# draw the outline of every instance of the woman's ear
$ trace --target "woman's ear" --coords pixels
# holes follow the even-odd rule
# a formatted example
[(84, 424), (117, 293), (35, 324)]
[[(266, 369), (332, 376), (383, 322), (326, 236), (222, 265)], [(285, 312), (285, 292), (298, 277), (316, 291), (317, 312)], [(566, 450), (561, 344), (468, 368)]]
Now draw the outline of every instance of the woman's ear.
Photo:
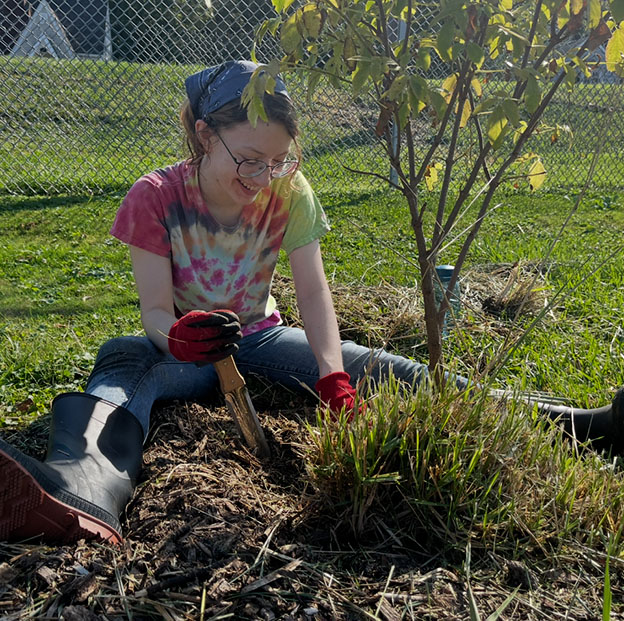
[(197, 120), (195, 123), (195, 131), (197, 138), (204, 148), (204, 152), (208, 152), (213, 132), (208, 126), (206, 122), (202, 120)]

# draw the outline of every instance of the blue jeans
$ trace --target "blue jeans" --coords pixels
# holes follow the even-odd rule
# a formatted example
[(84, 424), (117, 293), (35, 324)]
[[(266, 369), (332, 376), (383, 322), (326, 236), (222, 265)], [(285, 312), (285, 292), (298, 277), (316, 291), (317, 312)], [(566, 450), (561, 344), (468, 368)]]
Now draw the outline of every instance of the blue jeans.
[[(218, 378), (212, 364), (199, 367), (195, 363), (181, 362), (169, 354), (164, 354), (146, 337), (127, 336), (112, 339), (101, 347), (86, 387), (86, 392), (124, 407), (134, 414), (147, 434), (152, 406), (157, 401), (178, 399), (188, 401), (205, 399), (219, 389)], [(295, 390), (305, 390), (302, 384), (312, 389), (319, 378), (317, 363), (302, 329), (277, 325), (244, 337), (239, 343), (240, 348), (234, 357), (239, 370), (243, 376), (251, 373)], [(343, 367), (351, 375), (353, 385), (366, 374), (377, 381), (388, 377), (391, 369), (395, 377), (412, 385), (419, 382), (427, 373), (426, 366), (401, 356), (393, 355), (380, 349), (372, 350), (349, 341), (342, 341)]]

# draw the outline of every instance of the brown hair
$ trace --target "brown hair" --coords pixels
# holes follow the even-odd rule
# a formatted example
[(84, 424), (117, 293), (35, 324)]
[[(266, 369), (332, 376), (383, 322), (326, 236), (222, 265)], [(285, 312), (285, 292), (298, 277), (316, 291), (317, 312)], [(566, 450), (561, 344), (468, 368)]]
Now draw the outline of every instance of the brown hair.
[[(290, 99), (282, 95), (273, 95), (266, 93), (263, 100), (265, 110), (269, 121), (282, 124), (294, 142), (297, 159), (301, 160), (301, 150), (297, 140), (299, 133), (299, 125), (297, 115)], [(203, 157), (207, 152), (195, 129), (195, 118), (190, 103), (187, 98), (183, 103), (180, 115), (186, 138), (186, 145), (189, 151), (188, 162), (193, 165), (198, 165)], [(240, 98), (225, 105), (208, 115), (204, 120), (208, 127), (216, 131), (230, 127), (248, 121), (247, 110), (242, 107)]]

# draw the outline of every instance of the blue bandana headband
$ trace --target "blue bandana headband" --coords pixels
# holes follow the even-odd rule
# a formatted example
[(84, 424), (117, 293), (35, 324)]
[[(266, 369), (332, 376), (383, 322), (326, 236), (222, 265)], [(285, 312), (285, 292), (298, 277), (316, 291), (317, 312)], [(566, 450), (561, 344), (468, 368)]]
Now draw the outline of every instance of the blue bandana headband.
[[(241, 97), (244, 89), (258, 65), (249, 61), (228, 61), (219, 65), (207, 68), (188, 77), (185, 81), (186, 92), (194, 115), (196, 120), (205, 120), (208, 115), (225, 105)], [(285, 84), (282, 79), (276, 76), (275, 94), (280, 94), (289, 98)]]

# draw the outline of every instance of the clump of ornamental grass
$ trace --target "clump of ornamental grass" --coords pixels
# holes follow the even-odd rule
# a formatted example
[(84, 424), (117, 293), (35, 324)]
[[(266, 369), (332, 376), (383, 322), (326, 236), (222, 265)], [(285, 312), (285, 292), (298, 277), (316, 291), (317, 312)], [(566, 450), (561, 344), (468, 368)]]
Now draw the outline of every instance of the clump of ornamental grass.
[(370, 383), (359, 390), (365, 409), (351, 422), (344, 414), (335, 422), (326, 411), (319, 410), (317, 426), (309, 426), (313, 447), (307, 456), (307, 465), (323, 508), (347, 526), (354, 537), (368, 540), (383, 525), (384, 535), (402, 543), (413, 542), (424, 552), (461, 551), (469, 544), (521, 555), (536, 552), (548, 557), (572, 542), (622, 551), (621, 530), (624, 519), (624, 477), (613, 461), (565, 438), (559, 426), (544, 418), (524, 403), (494, 400), (479, 390), (459, 392), (450, 382), (441, 390), (427, 383), (408, 391), (393, 380), (376, 387)]

